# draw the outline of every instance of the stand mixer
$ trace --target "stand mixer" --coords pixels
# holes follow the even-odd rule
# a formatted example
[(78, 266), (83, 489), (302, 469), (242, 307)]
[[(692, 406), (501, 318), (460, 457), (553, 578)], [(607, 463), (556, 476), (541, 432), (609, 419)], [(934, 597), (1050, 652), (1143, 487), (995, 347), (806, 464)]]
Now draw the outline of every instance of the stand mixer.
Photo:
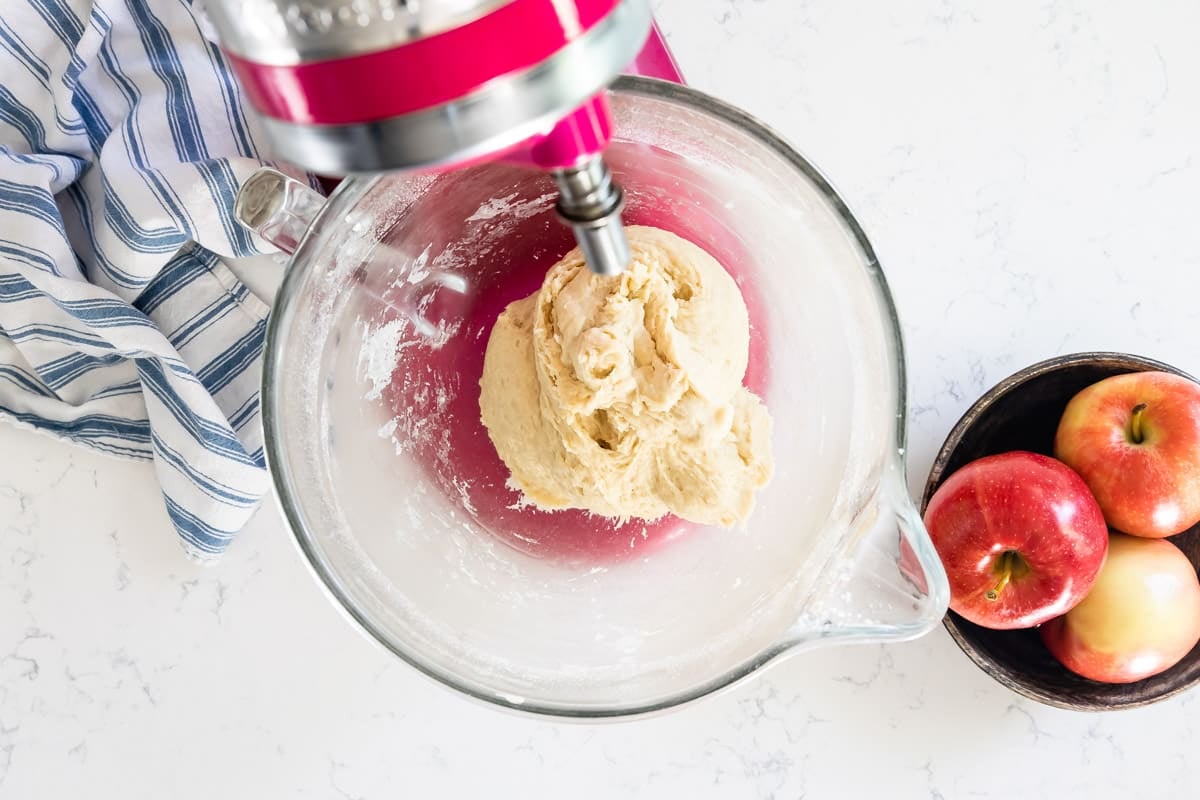
[[(903, 640), (925, 634), (943, 617), (949, 586), (905, 484), (905, 365), (897, 318), (877, 257), (845, 203), (815, 168), (771, 130), (734, 106), (676, 82), (619, 75), (625, 68), (679, 78), (653, 30), (645, 0), (511, 0), (507, 2), (362, 0), (210, 0), (226, 47), (278, 155), (319, 173), (350, 174), (327, 198), (272, 169), (247, 178), (233, 211), (242, 223), (291, 256), (266, 327), (262, 393), (264, 445), (282, 512), (307, 563), (344, 612), (394, 655), (458, 691), (510, 708), (563, 716), (618, 716), (668, 708), (728, 686), (789, 654), (838, 642)], [(481, 420), (479, 387), (488, 335), (503, 307), (541, 287), (547, 270), (572, 244), (565, 221), (596, 272), (619, 272), (629, 259), (621, 222), (665, 229), (705, 249), (733, 276), (746, 302), (751, 338), (743, 383), (772, 410), (776, 472), (743, 530), (694, 525), (675, 518), (614, 520), (573, 509), (548, 512), (521, 501)]]
[(558, 189), (557, 214), (572, 230), (591, 270), (614, 275), (627, 267), (630, 255), (621, 220), (624, 199), (601, 154), (611, 139), (611, 118), (603, 90), (637, 55), (651, 30), (652, 16), (644, 0), (230, 0), (215, 0), (208, 9), (224, 50), (251, 104), (258, 110), (274, 155), (324, 176), (395, 170), (447, 169), (500, 158), (550, 170)]

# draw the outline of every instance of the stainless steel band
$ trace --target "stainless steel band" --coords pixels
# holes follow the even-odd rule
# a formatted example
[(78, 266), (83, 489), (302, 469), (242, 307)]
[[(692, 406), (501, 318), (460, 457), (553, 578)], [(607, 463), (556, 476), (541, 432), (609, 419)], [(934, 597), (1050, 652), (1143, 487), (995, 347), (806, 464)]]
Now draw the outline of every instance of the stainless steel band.
[(605, 19), (550, 58), (530, 70), (496, 79), (459, 100), (426, 110), (368, 123), (345, 125), (303, 125), (260, 116), (275, 155), (314, 172), (330, 175), (398, 169), (426, 168), (460, 162), (510, 147), (540, 132), (547, 132), (557, 120), (602, 89), (636, 57), (650, 32), (652, 19), (647, 0), (623, 0)]
[(262, 64), (285, 66), (382, 50), (458, 27), (483, 17), (511, 0), (208, 0), (207, 9), (224, 47), (234, 54)]

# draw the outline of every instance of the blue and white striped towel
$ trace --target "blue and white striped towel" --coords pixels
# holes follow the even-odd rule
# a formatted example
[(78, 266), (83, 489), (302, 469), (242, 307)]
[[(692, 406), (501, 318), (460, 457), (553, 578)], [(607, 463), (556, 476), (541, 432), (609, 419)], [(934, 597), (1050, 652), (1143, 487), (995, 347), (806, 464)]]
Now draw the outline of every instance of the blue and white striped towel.
[(115, 455), (153, 460), (170, 518), (191, 556), (216, 557), (247, 521), (268, 488), (259, 417), (259, 377), (267, 308), (236, 279), (220, 257), (254, 255), (259, 246), (234, 220), (231, 207), (240, 182), (257, 166), (254, 122), (243, 111), (240, 93), (220, 53), (205, 35), (189, 0), (4, 0), (0, 13), (0, 417)]

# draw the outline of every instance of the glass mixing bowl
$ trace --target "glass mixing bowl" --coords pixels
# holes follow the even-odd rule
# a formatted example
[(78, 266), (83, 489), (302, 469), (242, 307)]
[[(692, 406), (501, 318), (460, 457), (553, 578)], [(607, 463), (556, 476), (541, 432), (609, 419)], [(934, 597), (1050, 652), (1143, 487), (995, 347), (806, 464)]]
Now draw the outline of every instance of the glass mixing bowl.
[(509, 707), (566, 716), (613, 716), (665, 708), (719, 689), (788, 654), (821, 644), (908, 639), (925, 633), (943, 617), (948, 597), (947, 581), (905, 487), (905, 391), (900, 331), (884, 277), (863, 232), (825, 179), (784, 141), (748, 115), (690, 88), (643, 78), (621, 78), (610, 93), (618, 134), (606, 156), (627, 197), (626, 222), (664, 227), (706, 248), (736, 277), (749, 309), (753, 333), (746, 382), (772, 412), (775, 474), (742, 529), (707, 528), (673, 519), (620, 523), (574, 511), (545, 512), (521, 503), (479, 420), (479, 379), (490, 326), (505, 304), (536, 291), (546, 270), (572, 246), (569, 231), (555, 219), (553, 186), (546, 174), (496, 162), (441, 175), (388, 175), (344, 181), (327, 201), (276, 172), (264, 171), (247, 182), (237, 207), (243, 221), (294, 254), (270, 320), (263, 391), (267, 451), (280, 502), (302, 552), (338, 603), (375, 639), (415, 667), (462, 692)]

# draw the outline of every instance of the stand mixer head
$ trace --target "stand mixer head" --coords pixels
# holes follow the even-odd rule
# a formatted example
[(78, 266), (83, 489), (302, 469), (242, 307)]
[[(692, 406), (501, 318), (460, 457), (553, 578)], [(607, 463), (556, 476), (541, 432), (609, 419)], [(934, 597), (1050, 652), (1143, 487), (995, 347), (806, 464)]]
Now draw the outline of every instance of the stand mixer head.
[(639, 52), (653, 23), (645, 0), (223, 0), (214, 0), (209, 10), (223, 48), (252, 105), (257, 109), (275, 155), (318, 174), (343, 176), (349, 173), (450, 168), (503, 158), (551, 171), (559, 190), (558, 215), (572, 230), (591, 270), (601, 274), (619, 274), (631, 258), (620, 218), (625, 201), (601, 154), (611, 139), (611, 117), (602, 91)]

